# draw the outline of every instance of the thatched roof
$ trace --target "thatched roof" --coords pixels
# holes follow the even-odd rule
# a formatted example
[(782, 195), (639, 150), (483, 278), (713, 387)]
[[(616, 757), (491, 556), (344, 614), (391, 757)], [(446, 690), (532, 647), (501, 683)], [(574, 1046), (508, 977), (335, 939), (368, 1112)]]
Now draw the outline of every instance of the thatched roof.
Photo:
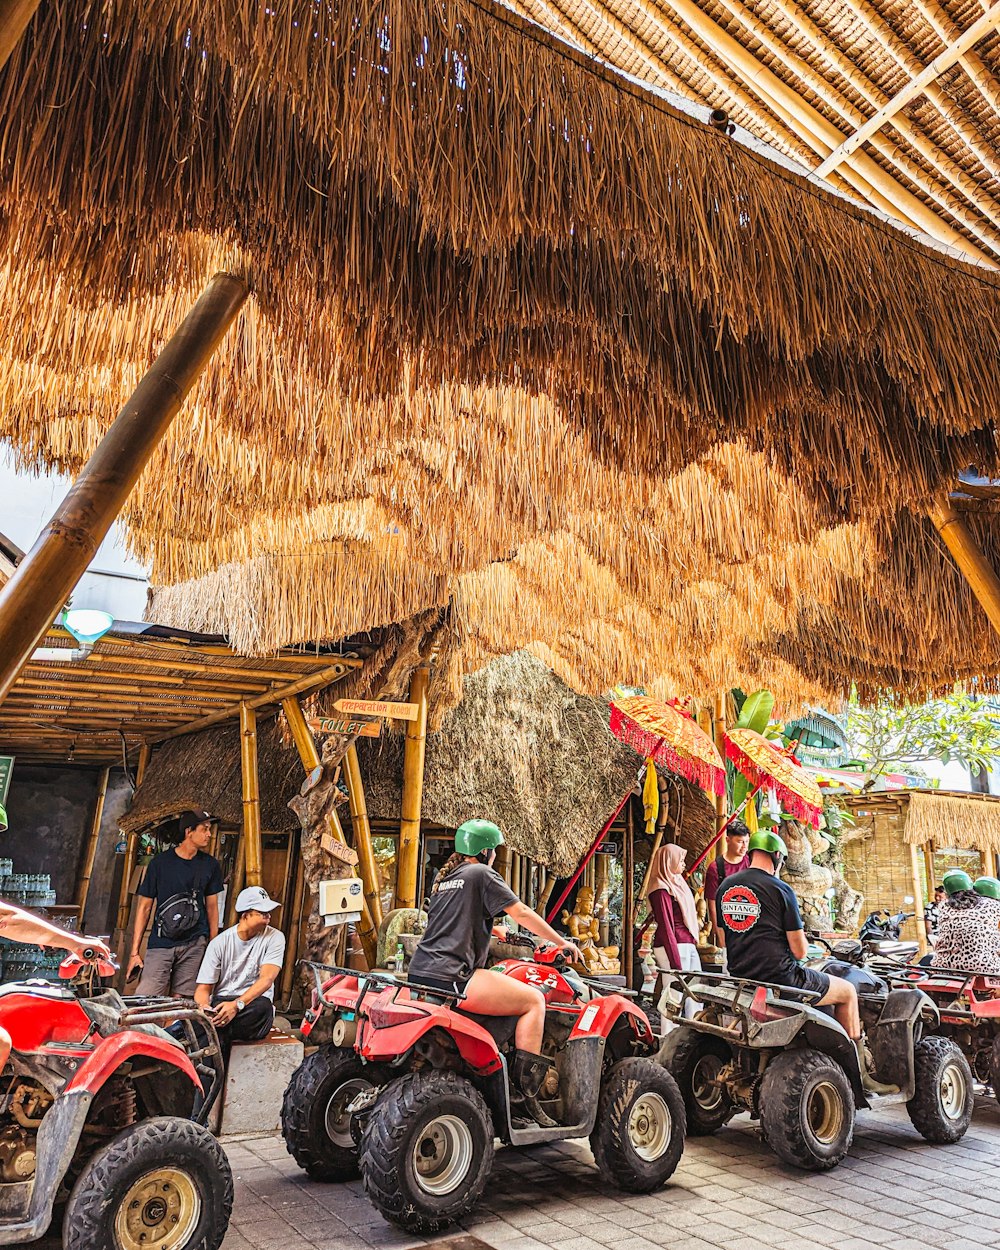
[[(497, 821), (513, 849), (563, 873), (571, 871), (635, 779), (643, 760), (610, 735), (608, 705), (601, 699), (578, 695), (534, 658), (521, 653), (498, 659), (465, 680), (462, 702), (446, 716), (441, 732), (428, 735), (422, 813), (425, 821), (452, 829), (476, 815)], [(357, 742), (369, 812), (375, 818), (397, 820), (401, 812), (402, 738), (397, 736)], [(714, 807), (701, 790), (677, 777), (671, 791), (683, 793), (686, 838), (703, 846), (714, 827)]]
[(860, 821), (863, 816), (876, 811), (884, 812), (894, 819), (906, 843), (921, 846), (933, 842), (938, 849), (948, 848), (990, 850), (1000, 855), (1000, 796), (925, 790), (905, 790), (866, 796), (847, 796), (838, 798), (838, 802), (850, 811)]
[(132, 497), (126, 521), (162, 592), (152, 610), (175, 624), (218, 629), (247, 651), (368, 629), (456, 599), (467, 667), (527, 645), (583, 690), (629, 679), (665, 694), (767, 684), (800, 702), (830, 699), (860, 673), (862, 685), (920, 694), (967, 674), (1000, 674), (1000, 650), (922, 516), (926, 502), (968, 464), (1000, 472), (1000, 279), (943, 254), (554, 41), (509, 12), (474, 0), (402, 0), (391, 9), (291, 0), (278, 12), (237, 0), (207, 7), (187, 0), (45, 0), (0, 78), (0, 325), (13, 352), (0, 379), (0, 430), (23, 461), (76, 471), (160, 344), (217, 265), (249, 275), (254, 296)]
[[(178, 815), (182, 810), (201, 807), (211, 812), (225, 828), (239, 828), (243, 824), (239, 725), (228, 724), (168, 741), (154, 752), (142, 783), (118, 825), (126, 832), (148, 828)], [(280, 832), (299, 829), (298, 819), (286, 804), (299, 793), (303, 779), (302, 765), (294, 748), (283, 744), (276, 721), (258, 724), (258, 765), (261, 829), (266, 832)]]

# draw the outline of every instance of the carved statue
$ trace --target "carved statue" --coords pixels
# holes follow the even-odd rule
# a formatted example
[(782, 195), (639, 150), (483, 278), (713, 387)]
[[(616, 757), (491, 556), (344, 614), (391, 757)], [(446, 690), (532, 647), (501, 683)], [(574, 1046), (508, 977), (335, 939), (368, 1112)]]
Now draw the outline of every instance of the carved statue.
[(572, 939), (581, 950), (589, 975), (618, 974), (620, 970), (619, 947), (615, 946), (600, 947), (599, 943), (600, 935), (600, 919), (595, 913), (594, 892), (590, 887), (584, 886), (578, 892), (573, 914), (562, 911), (562, 920)]

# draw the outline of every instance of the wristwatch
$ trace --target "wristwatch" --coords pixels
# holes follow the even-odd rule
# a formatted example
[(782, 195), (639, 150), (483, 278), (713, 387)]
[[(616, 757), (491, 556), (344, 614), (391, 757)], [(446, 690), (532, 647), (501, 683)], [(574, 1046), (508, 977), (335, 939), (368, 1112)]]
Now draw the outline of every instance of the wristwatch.
[(237, 1012), (241, 1012), (245, 1009), (246, 1004), (242, 998), (238, 998), (235, 1002)]

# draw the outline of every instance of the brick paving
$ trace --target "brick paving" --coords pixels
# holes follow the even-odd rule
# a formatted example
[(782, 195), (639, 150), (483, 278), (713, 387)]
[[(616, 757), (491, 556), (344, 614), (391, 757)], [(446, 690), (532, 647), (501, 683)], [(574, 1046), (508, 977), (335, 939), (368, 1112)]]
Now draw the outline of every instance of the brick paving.
[(359, 1182), (339, 1185), (313, 1183), (296, 1168), (278, 1137), (228, 1143), (236, 1181), (236, 1206), (223, 1250), (407, 1250), (468, 1232), (495, 1250), (701, 1250), (713, 1247), (747, 1250), (971, 1250), (1000, 1245), (1000, 1107), (993, 1099), (979, 1098), (972, 1127), (963, 1142), (951, 1147), (929, 1146), (913, 1131), (902, 1107), (861, 1114), (850, 1156), (834, 1171), (819, 1176), (797, 1171), (779, 1163), (744, 1116), (713, 1138), (689, 1139), (677, 1172), (666, 1188), (650, 1196), (626, 1196), (600, 1181), (585, 1141), (499, 1152), (485, 1202), (457, 1229), (428, 1240), (404, 1234), (384, 1222), (367, 1201)]

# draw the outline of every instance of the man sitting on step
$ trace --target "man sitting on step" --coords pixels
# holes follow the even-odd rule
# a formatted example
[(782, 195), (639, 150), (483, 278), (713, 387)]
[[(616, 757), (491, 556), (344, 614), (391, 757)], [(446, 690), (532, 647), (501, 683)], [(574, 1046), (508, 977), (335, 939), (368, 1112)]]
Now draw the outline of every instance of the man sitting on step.
[(237, 923), (221, 933), (208, 944), (197, 978), (195, 1001), (211, 1013), (226, 1057), (234, 1041), (256, 1041), (267, 1037), (274, 1019), (273, 986), (281, 971), (285, 950), (285, 936), (270, 924), (271, 913), (280, 906), (262, 887), (252, 886), (241, 891), (236, 900)]

